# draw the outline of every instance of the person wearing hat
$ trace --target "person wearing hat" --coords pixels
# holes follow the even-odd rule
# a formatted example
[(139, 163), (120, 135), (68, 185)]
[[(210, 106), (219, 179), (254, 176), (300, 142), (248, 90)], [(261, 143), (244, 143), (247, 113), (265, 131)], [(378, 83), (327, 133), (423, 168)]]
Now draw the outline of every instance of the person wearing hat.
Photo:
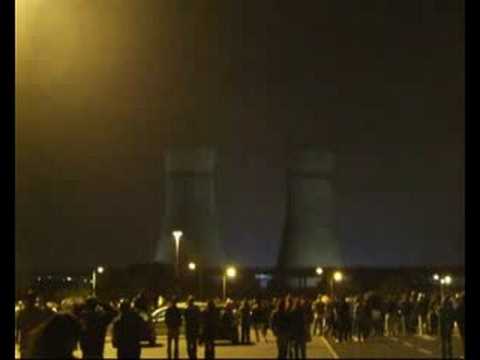
[(132, 310), (130, 302), (126, 300), (123, 300), (120, 305), (120, 315), (114, 320), (112, 342), (113, 347), (117, 348), (117, 358), (130, 359), (139, 359), (141, 354), (141, 344), (140, 344), (143, 332), (143, 321), (139, 314)]
[(199, 336), (200, 322), (200, 311), (198, 307), (194, 304), (194, 300), (193, 296), (190, 296), (187, 301), (187, 308), (184, 315), (185, 321), (185, 328), (187, 351), (189, 359), (197, 359), (197, 344)]

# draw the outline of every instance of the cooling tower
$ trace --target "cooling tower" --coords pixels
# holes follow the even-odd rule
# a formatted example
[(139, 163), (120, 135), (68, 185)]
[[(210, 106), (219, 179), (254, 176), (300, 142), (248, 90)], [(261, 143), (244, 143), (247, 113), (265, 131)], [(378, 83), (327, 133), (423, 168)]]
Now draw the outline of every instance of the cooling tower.
[(165, 207), (161, 238), (157, 248), (156, 261), (164, 263), (175, 263), (175, 245), (172, 231), (180, 229), (183, 233), (179, 245), (180, 263), (184, 265), (189, 261), (194, 261), (202, 267), (224, 265), (224, 253), (220, 243), (216, 208), (215, 185), (215, 152), (211, 149), (203, 147), (199, 148), (174, 148), (167, 150), (165, 158), (166, 182)]
[(320, 266), (340, 266), (340, 251), (335, 229), (334, 192), (332, 184), (334, 167), (334, 158), (333, 154), (315, 149), (308, 149), (297, 152), (291, 157), (289, 167), (287, 171), (287, 202), (285, 226), (279, 257), (279, 269), (295, 269)]

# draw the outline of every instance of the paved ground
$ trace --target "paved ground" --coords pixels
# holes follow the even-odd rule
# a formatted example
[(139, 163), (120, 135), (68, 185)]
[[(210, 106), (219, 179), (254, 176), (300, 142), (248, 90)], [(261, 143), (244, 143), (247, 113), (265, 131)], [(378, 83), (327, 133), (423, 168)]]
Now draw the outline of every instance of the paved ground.
[[(337, 344), (332, 339), (328, 339), (335, 353), (341, 358), (374, 358), (378, 359), (397, 358), (427, 359), (436, 358), (441, 358), (441, 345), (439, 339), (428, 336), (410, 336), (406, 337), (384, 337), (370, 338), (367, 342), (363, 343), (354, 342)], [(459, 337), (454, 337), (452, 342), (453, 346), (453, 357), (458, 359), (463, 357), (463, 352), (461, 343)]]
[[(266, 358), (276, 358), (276, 344), (271, 341), (267, 344), (263, 342), (257, 344), (247, 345), (232, 345), (228, 343), (217, 342), (216, 351), (216, 358), (249, 358), (253, 359)], [(307, 352), (308, 357), (312, 358), (335, 359), (334, 353), (329, 349), (327, 344), (323, 338), (318, 337), (308, 345)], [(146, 347), (142, 348), (141, 358), (166, 358), (166, 350), (165, 346), (166, 338), (163, 336), (159, 336), (158, 339), (164, 345), (160, 347)], [(116, 358), (116, 350), (112, 348), (111, 343), (107, 338), (104, 356), (107, 358)], [(185, 338), (181, 338), (180, 343), (180, 358), (187, 358)], [(198, 354), (200, 359), (204, 358), (204, 347), (200, 345)], [(81, 352), (77, 351), (74, 356), (81, 357)], [(19, 357), (17, 351), (16, 358)]]
[[(416, 359), (441, 358), (440, 343), (437, 338), (426, 336), (410, 336), (406, 337), (387, 337), (371, 338), (365, 343), (352, 342), (339, 344), (335, 343), (332, 338), (315, 337), (307, 346), (307, 358), (335, 359), (342, 358), (363, 358), (380, 359), (409, 358)], [(272, 340), (268, 343), (261, 343), (249, 345), (233, 345), (226, 343), (218, 342), (216, 349), (216, 357), (221, 358), (276, 358), (276, 347)], [(166, 349), (164, 345), (155, 347), (143, 347), (142, 352), (142, 358), (166, 358)], [(454, 358), (462, 358), (463, 354), (459, 337), (454, 337), (453, 344)], [(105, 353), (105, 358), (116, 358), (116, 350), (112, 348), (111, 343), (107, 338)], [(185, 341), (181, 337), (180, 346), (180, 357), (186, 358), (186, 348)], [(205, 347), (199, 346), (199, 358), (203, 358)], [(159, 343), (165, 344), (165, 336), (158, 336)], [(80, 358), (82, 353), (78, 351), (74, 354)], [(18, 351), (15, 356), (18, 358)]]

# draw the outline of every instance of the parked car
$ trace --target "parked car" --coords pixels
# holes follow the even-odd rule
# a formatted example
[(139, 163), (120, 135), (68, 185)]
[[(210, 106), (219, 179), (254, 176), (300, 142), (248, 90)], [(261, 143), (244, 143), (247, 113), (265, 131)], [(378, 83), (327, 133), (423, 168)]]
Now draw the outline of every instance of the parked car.
[(156, 344), (156, 339), (157, 333), (154, 322), (152, 320), (152, 316), (147, 313), (143, 311), (138, 311), (138, 313), (143, 320), (144, 322), (144, 329), (142, 338), (142, 342), (146, 342), (151, 346), (155, 346)]
[[(224, 318), (225, 308), (225, 304), (217, 304), (217, 308), (219, 312), (219, 330), (217, 333), (217, 340), (227, 340), (233, 344), (238, 344), (238, 324), (237, 317), (234, 309), (234, 316), (232, 321), (228, 321)], [(166, 334), (165, 315), (168, 306), (163, 306), (158, 308), (152, 312), (151, 317), (157, 334)], [(188, 304), (184, 302), (180, 302), (176, 304), (183, 316)], [(195, 305), (199, 307), (200, 311), (206, 310), (207, 302), (195, 302)], [(180, 332), (185, 333), (183, 322)]]

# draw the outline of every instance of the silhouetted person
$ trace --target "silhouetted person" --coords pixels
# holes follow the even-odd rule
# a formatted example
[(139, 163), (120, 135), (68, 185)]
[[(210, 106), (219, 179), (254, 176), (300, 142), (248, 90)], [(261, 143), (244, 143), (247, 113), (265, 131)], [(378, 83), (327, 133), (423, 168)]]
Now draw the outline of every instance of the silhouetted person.
[(331, 313), (332, 319), (331, 318), (332, 324), (332, 331), (331, 333), (336, 342), (340, 341), (339, 340), (340, 334), (340, 327), (339, 314), (338, 316), (339, 310), (339, 301), (337, 298), (333, 298), (331, 305), (332, 315)]
[(429, 305), (429, 334), (431, 335), (438, 336), (439, 334), (439, 321), (438, 314), (440, 306), (440, 304), (436, 297), (432, 299)]
[(32, 334), (32, 342), (26, 354), (27, 358), (67, 359), (74, 358), (73, 353), (77, 346), (80, 336), (81, 326), (78, 320), (73, 314), (67, 313), (57, 313), (48, 320), (34, 330)]
[(305, 316), (305, 321), (306, 341), (309, 342), (311, 341), (311, 335), (312, 324), (314, 320), (314, 315), (312, 307), (312, 304), (310, 300), (301, 298), (303, 299), (301, 299), (302, 308), (304, 312)]
[(81, 313), (80, 319), (83, 326), (80, 342), (83, 358), (103, 358), (105, 339), (107, 328), (116, 315), (116, 312), (109, 306), (105, 304), (100, 305), (96, 299), (91, 297), (86, 300), (84, 309)]
[(179, 341), (180, 327), (182, 323), (182, 318), (180, 310), (177, 307), (177, 300), (174, 298), (167, 309), (165, 315), (165, 323), (167, 327), (167, 355), (168, 359), (172, 359), (172, 342), (174, 348), (173, 353), (174, 359), (179, 359)]
[(428, 310), (428, 298), (425, 294), (421, 294), (421, 295), (418, 300), (418, 313), (419, 331), (419, 335), (423, 335), (424, 333), (424, 328), (426, 329), (427, 318)]
[(440, 329), (441, 344), (442, 356), (443, 359), (449, 359), (453, 358), (452, 343), (452, 334), (454, 325), (455, 315), (453, 305), (451, 299), (447, 296), (442, 303), (439, 311)]
[(321, 300), (321, 296), (319, 295), (313, 304), (314, 319), (313, 328), (313, 335), (318, 335), (323, 336), (324, 329), (323, 327), (324, 323), (325, 309), (325, 305)]
[(338, 303), (337, 309), (338, 323), (338, 341), (340, 342), (347, 341), (348, 339), (349, 327), (351, 326), (350, 315), (350, 309), (344, 297)]
[(262, 331), (262, 335), (264, 339), (265, 343), (268, 343), (268, 332), (270, 320), (270, 317), (273, 310), (272, 306), (268, 301), (264, 300), (261, 304)]
[(289, 335), (289, 319), (286, 307), (286, 302), (283, 298), (277, 301), (277, 306), (272, 315), (271, 322), (271, 326), (273, 333), (276, 338), (277, 348), (277, 359), (283, 359), (287, 358)]
[(412, 335), (415, 331), (415, 319), (414, 304), (415, 302), (413, 294), (412, 294), (408, 297), (404, 303), (403, 312), (403, 313), (405, 320), (405, 326), (407, 334)]
[(223, 312), (220, 320), (222, 325), (222, 329), (227, 332), (227, 337), (231, 340), (233, 344), (238, 344), (238, 332), (237, 319), (233, 311), (235, 304), (231, 301), (227, 301)]
[(365, 299), (362, 296), (359, 300), (359, 301), (357, 309), (358, 325), (359, 332), (358, 334), (358, 338), (359, 342), (365, 342), (367, 339), (370, 333), (370, 314), (366, 305)]
[(334, 300), (331, 300), (330, 302), (326, 304), (325, 309), (325, 313), (324, 318), (325, 316), (325, 322), (324, 335), (336, 336), (334, 330), (335, 326), (335, 317), (334, 304)]
[(218, 314), (213, 300), (209, 300), (206, 308), (202, 314), (202, 336), (205, 347), (205, 359), (215, 359), (215, 339), (217, 334), (218, 328)]
[(143, 321), (139, 314), (132, 310), (130, 303), (131, 302), (125, 301), (120, 304), (120, 315), (114, 320), (112, 341), (113, 346), (117, 348), (117, 357), (124, 359), (139, 359), (141, 354), (141, 342), (143, 331)]
[(290, 323), (291, 343), (291, 347), (293, 354), (293, 358), (298, 359), (306, 359), (306, 345), (307, 339), (306, 326), (307, 320), (305, 311), (303, 307), (304, 305), (302, 299), (296, 299), (293, 303), (292, 307), (290, 311)]
[(251, 310), (248, 301), (244, 300), (240, 308), (241, 326), (241, 343), (244, 344), (249, 344), (250, 342), (250, 338), (251, 316)]
[(186, 341), (188, 357), (191, 359), (197, 359), (197, 346), (199, 335), (200, 328), (201, 314), (198, 306), (194, 305), (194, 300), (192, 296), (188, 300), (188, 306), (185, 312), (185, 329)]
[(149, 305), (147, 297), (144, 291), (142, 291), (137, 295), (133, 301), (133, 305), (135, 309), (139, 310), (139, 311), (147, 313), (149, 310)]
[(456, 319), (459, 331), (460, 336), (462, 341), (463, 352), (465, 352), (465, 301), (464, 294), (462, 294), (459, 299), (458, 302), (456, 310)]
[(21, 359), (26, 357), (25, 353), (30, 346), (32, 331), (53, 315), (51, 312), (46, 312), (36, 305), (37, 296), (33, 291), (29, 291), (24, 301), (25, 307), (19, 311), (16, 326), (17, 341), (19, 344)]
[(252, 308), (251, 312), (252, 316), (251, 317), (255, 334), (255, 338), (257, 343), (261, 342), (260, 341), (260, 332), (262, 328), (263, 315), (262, 312), (262, 307), (259, 301), (256, 301)]

